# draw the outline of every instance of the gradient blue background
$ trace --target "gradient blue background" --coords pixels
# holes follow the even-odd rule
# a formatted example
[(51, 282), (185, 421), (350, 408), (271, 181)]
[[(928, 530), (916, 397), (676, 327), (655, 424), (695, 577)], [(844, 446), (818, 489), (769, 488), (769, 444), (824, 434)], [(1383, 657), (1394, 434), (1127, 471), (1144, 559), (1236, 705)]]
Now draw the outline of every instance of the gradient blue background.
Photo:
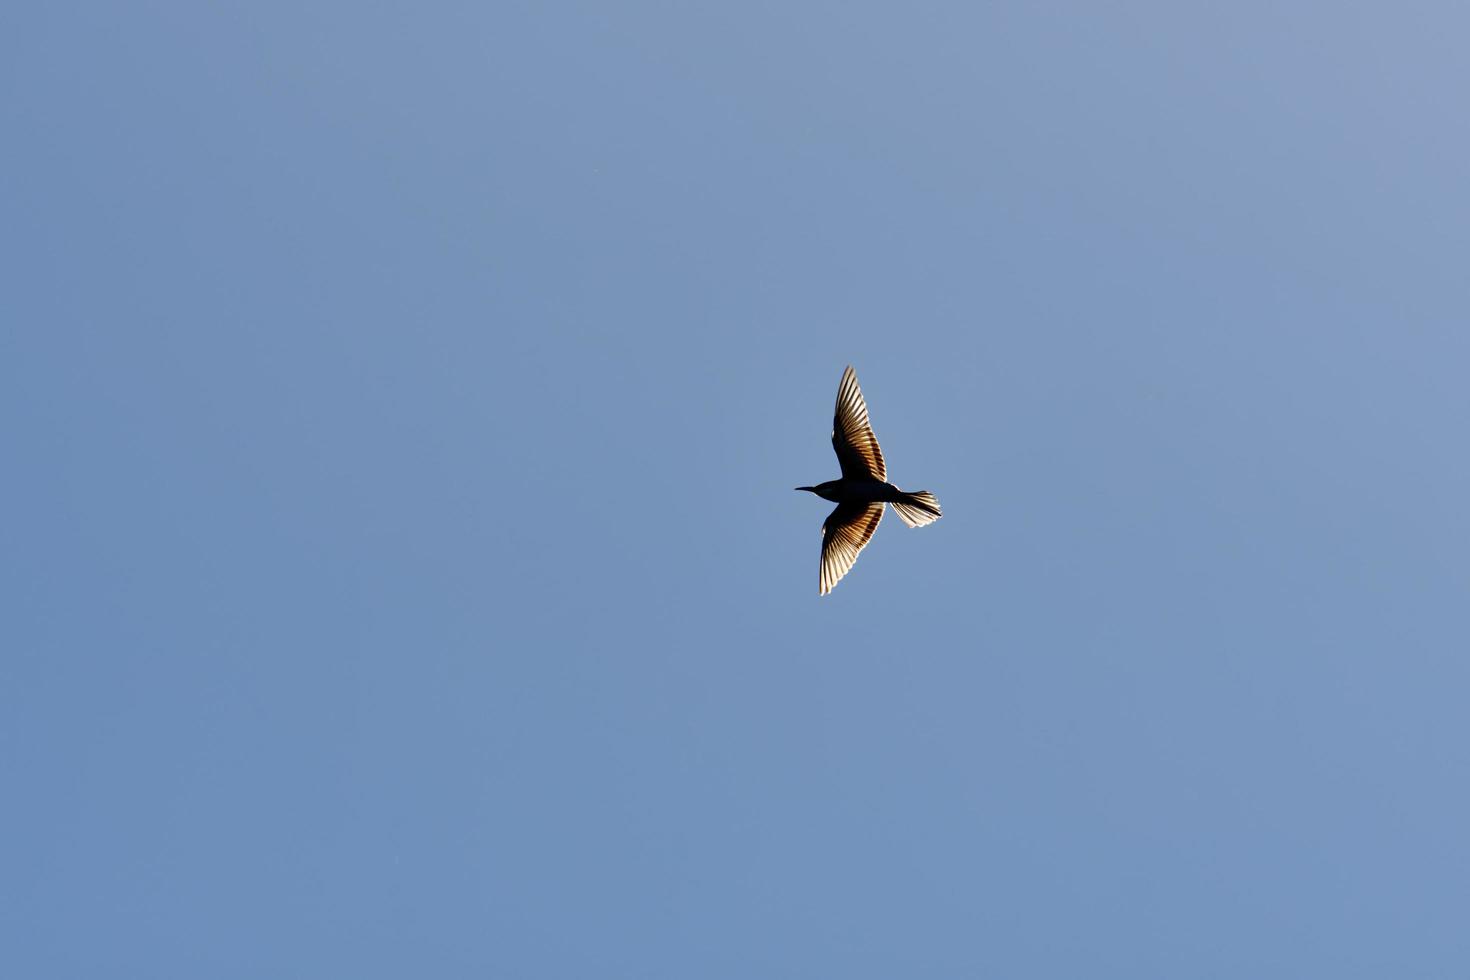
[[(0, 16), (4, 151), (0, 425), (5, 461), (0, 679), (0, 971), (10, 977), (970, 978), (1460, 978), (1470, 975), (1470, 518), (1469, 74), (1463, 4), (198, 4), (10, 4)], [(946, 519), (918, 532), (890, 518), (834, 596), (817, 598), (818, 528), (829, 506), (790, 488), (836, 475), (827, 435), (840, 369), (856, 365), (896, 482), (938, 492)]]

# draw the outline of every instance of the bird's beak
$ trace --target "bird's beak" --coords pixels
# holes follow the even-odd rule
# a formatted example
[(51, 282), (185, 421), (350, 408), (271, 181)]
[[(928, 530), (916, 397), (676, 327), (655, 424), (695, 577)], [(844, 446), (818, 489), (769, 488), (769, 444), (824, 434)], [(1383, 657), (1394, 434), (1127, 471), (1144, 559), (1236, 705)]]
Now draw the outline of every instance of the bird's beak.
[(798, 487), (794, 490), (800, 491), (804, 491), (815, 492), (815, 487)]

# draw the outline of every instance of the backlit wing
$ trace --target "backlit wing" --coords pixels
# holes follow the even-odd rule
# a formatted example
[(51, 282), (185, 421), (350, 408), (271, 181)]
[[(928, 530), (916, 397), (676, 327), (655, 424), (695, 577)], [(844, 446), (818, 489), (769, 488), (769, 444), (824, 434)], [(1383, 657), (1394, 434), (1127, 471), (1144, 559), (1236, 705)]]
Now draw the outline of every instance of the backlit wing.
[(849, 365), (843, 373), (837, 398), (832, 440), (843, 478), (870, 478), (886, 483), (886, 467), (878, 442), (869, 422), (868, 411), (853, 368)]
[(852, 567), (861, 551), (871, 538), (883, 515), (884, 503), (877, 502), (868, 504), (839, 504), (829, 516), (823, 527), (820, 580), (820, 594), (826, 595)]

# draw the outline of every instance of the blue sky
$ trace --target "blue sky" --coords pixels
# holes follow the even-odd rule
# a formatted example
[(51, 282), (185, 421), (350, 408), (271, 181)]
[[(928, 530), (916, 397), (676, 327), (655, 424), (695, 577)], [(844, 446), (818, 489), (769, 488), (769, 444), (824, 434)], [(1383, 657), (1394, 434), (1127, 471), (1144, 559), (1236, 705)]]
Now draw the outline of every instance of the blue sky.
[[(1470, 221), (1464, 7), (1448, 4), (212, 4), (12, 5), (0, 18), (3, 129), (0, 439), (5, 455), (0, 682), (0, 958), (6, 975), (197, 977), (1462, 977), (1470, 967), (1470, 786), (1467, 393)], [(827, 435), (844, 364), (857, 367), (895, 482), (937, 492), (946, 518), (917, 532), (890, 518), (833, 596), (816, 596), (821, 502), (790, 489), (837, 475)]]

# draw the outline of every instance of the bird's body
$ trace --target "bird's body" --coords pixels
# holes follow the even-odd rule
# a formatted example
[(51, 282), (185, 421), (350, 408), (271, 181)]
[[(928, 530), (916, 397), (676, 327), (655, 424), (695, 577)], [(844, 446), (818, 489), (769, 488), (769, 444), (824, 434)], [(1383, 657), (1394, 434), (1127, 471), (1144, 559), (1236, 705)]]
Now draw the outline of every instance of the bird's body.
[(929, 491), (905, 492), (887, 481), (886, 464), (869, 422), (867, 408), (853, 370), (849, 365), (843, 373), (837, 400), (832, 439), (843, 477), (811, 487), (797, 487), (838, 504), (824, 524), (820, 579), (820, 592), (825, 596), (850, 569), (876, 529), (886, 505), (891, 505), (908, 527), (925, 526), (942, 516), (937, 499)]
[(826, 481), (812, 488), (797, 488), (809, 490), (818, 496), (837, 503), (854, 503), (895, 502), (901, 499), (903, 492), (890, 483), (876, 480), (859, 478), (845, 479)]

